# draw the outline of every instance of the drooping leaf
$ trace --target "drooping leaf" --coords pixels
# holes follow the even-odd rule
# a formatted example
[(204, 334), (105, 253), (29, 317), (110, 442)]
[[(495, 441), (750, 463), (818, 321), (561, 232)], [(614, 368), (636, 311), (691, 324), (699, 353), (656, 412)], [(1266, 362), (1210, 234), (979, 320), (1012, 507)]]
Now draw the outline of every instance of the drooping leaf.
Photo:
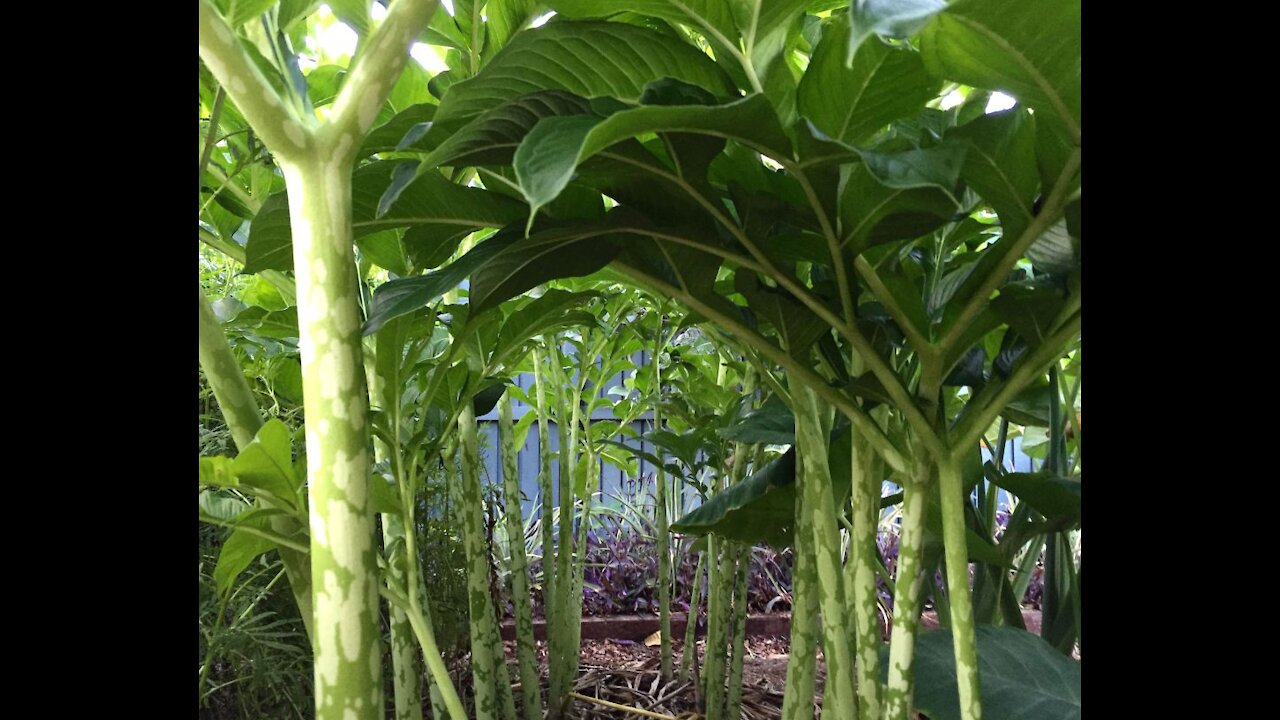
[(367, 165), (359, 169), (353, 177), (353, 234), (357, 237), (388, 228), (425, 226), (443, 229), (471, 230), (503, 227), (525, 215), (525, 209), (518, 201), (494, 192), (452, 183), (435, 171), (424, 172), (403, 188), (383, 214), (379, 217), (378, 206), (393, 180), (393, 172), (404, 163), (386, 162)]
[(759, 408), (749, 412), (733, 424), (719, 430), (720, 435), (729, 440), (744, 443), (795, 444), (795, 420), (794, 415), (777, 396), (773, 395)]
[(271, 419), (260, 428), (251, 443), (243, 449), (233, 462), (232, 468), (241, 486), (268, 492), (275, 498), (288, 504), (295, 509), (300, 507), (297, 495), (302, 483), (293, 470), (289, 428), (279, 419)]
[(966, 145), (945, 143), (930, 148), (889, 153), (863, 151), (861, 155), (866, 168), (881, 182), (890, 188), (920, 188), (937, 187), (951, 195), (956, 184), (968, 149)]
[[(588, 275), (604, 267), (617, 255), (619, 242), (630, 235), (617, 229), (613, 219), (622, 215), (615, 210), (600, 223), (590, 226), (574, 226), (544, 230), (509, 243), (487, 263), (472, 273), (469, 300), (473, 312), (482, 312), (551, 279)], [(493, 242), (496, 236), (480, 246)]]
[(447, 292), (456, 288), (477, 268), (488, 262), (519, 237), (514, 233), (500, 233), (481, 243), (457, 260), (435, 272), (420, 276), (393, 280), (383, 284), (374, 291), (368, 317), (363, 330), (364, 335), (372, 334), (390, 320), (416, 311), (436, 301)]
[[(1060, 653), (1037, 635), (1016, 628), (983, 624), (976, 627), (978, 666), (981, 705), (985, 716), (1007, 720), (1078, 720), (1081, 715), (1080, 684), (1080, 664)], [(915, 682), (914, 705), (932, 720), (957, 720), (961, 718), (955, 668), (954, 641), (950, 630), (939, 629), (921, 633), (916, 640)], [(887, 679), (888, 665), (888, 645), (881, 649), (882, 675)]]
[(1051, 330), (1051, 326), (1065, 302), (1059, 291), (1051, 287), (1030, 287), (1019, 285), (1012, 285), (1002, 289), (999, 296), (991, 302), (991, 307), (998, 317), (1006, 323), (1023, 338), (1035, 344), (1044, 340)]
[(881, 181), (862, 163), (855, 163), (843, 170), (845, 177), (839, 196), (839, 213), (843, 243), (851, 246), (856, 253), (879, 244), (918, 237), (939, 227), (952, 218), (958, 208), (956, 201), (946, 190), (931, 186), (910, 188), (892, 187)]
[(853, 58), (863, 42), (872, 34), (893, 38), (907, 38), (914, 35), (938, 12), (947, 6), (945, 0), (853, 0), (850, 4), (850, 21), (852, 29), (848, 42), (847, 57)]
[(374, 128), (365, 139), (358, 154), (359, 159), (375, 153), (396, 151), (411, 147), (418, 149), (429, 149), (417, 146), (418, 141), (429, 127), (437, 106), (433, 103), (422, 103), (405, 108), (384, 124)]
[(987, 114), (948, 133), (948, 140), (961, 139), (969, 143), (961, 175), (998, 213), (1005, 237), (1017, 238), (1033, 219), (1033, 204), (1040, 184), (1035, 154), (1035, 133), (1033, 118), (1022, 108), (1014, 108), (1003, 112)]
[[(429, 166), (456, 165), (500, 165), (509, 164), (520, 142), (542, 118), (557, 116), (586, 115), (591, 113), (590, 104), (585, 98), (560, 90), (546, 90), (519, 96), (505, 102), (475, 119), (436, 147), (424, 161)], [(424, 149), (425, 141), (413, 144), (412, 149)]]
[(958, 0), (930, 20), (921, 33), (921, 52), (930, 71), (941, 77), (976, 87), (1002, 91), (1015, 97), (1039, 112), (1055, 116), (1078, 143), (1080, 118), (1081, 8), (1080, 0), (1049, 0), (1031, 3), (1020, 0)]
[(1060, 522), (1074, 523), (1079, 521), (1081, 509), (1081, 481), (1077, 478), (1065, 478), (1056, 476), (1046, 471), (1040, 471), (1033, 473), (997, 473), (992, 479), (996, 484), (1030, 504), (1036, 511), (1050, 519)]
[(288, 203), (286, 192), (281, 192), (270, 196), (264, 201), (250, 225), (248, 239), (245, 249), (246, 260), (243, 272), (247, 274), (257, 273), (266, 270), (293, 270), (293, 262)]
[(1027, 258), (1039, 269), (1051, 273), (1061, 273), (1070, 271), (1078, 265), (1079, 259), (1076, 243), (1068, 232), (1067, 218), (1064, 218), (1050, 227), (1030, 245), (1026, 253)]
[(714, 532), (719, 535), (744, 542), (754, 543), (763, 542), (780, 549), (786, 547), (790, 541), (795, 512), (795, 489), (796, 453), (793, 449), (769, 463), (746, 479), (716, 494), (697, 508), (672, 523), (670, 527), (673, 532), (701, 535)]
[(828, 136), (852, 145), (860, 145), (891, 122), (918, 113), (925, 103), (937, 94), (940, 82), (928, 74), (918, 54), (909, 48), (892, 48), (876, 39), (860, 44), (851, 68), (845, 63), (850, 27), (844, 22), (835, 22), (827, 28), (798, 87), (797, 104), (800, 113), (811, 120), (815, 126)]
[(629, 24), (596, 22), (558, 22), (520, 33), (473, 78), (454, 84), (441, 102), (432, 131), (446, 135), (458, 129), (469, 120), (515, 97), (542, 90), (560, 89), (584, 97), (612, 97), (629, 102), (637, 102), (647, 83), (665, 76), (696, 84), (721, 97), (733, 92), (732, 83), (707, 55), (673, 37)]
[(213, 573), (217, 590), (220, 595), (229, 592), (237, 576), (258, 556), (275, 548), (274, 542), (237, 527), (228, 537), (222, 546)]
[(534, 208), (555, 198), (568, 182), (578, 165), (602, 150), (631, 137), (652, 132), (696, 133), (740, 141), (765, 154), (785, 159), (790, 157), (790, 146), (768, 102), (763, 96), (755, 95), (719, 106), (695, 105), (649, 105), (615, 113), (604, 119), (591, 116), (552, 117), (541, 120), (521, 143), (514, 160), (516, 174), (526, 198)]

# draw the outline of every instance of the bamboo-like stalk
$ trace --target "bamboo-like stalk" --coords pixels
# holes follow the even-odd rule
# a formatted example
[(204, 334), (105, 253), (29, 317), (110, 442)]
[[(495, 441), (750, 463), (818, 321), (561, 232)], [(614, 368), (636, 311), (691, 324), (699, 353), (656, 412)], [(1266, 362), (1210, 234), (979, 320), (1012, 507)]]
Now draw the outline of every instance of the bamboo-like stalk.
[[(228, 343), (224, 332), (204, 294), (200, 291), (199, 340), (199, 361), (238, 448), (242, 450), (251, 443), (263, 423), (257, 406), (247, 381)], [(311, 567), (307, 554), (280, 546), (279, 551), (291, 591), (298, 606), (300, 615), (309, 638), (313, 636), (312, 630), (314, 619), (311, 583)], [(291, 517), (278, 514), (271, 519), (271, 530), (282, 537), (291, 537), (302, 529), (301, 522)], [(264, 507), (268, 505), (266, 501), (258, 500)]]
[(550, 688), (547, 700), (549, 715), (552, 719), (562, 717), (568, 706), (568, 694), (576, 667), (571, 667), (569, 658), (570, 624), (573, 614), (570, 604), (573, 585), (572, 564), (573, 490), (572, 481), (576, 459), (576, 414), (567, 407), (569, 399), (565, 397), (566, 383), (562, 367), (560, 347), (553, 342), (548, 349), (552, 388), (557, 409), (557, 429), (559, 441), (558, 466), (559, 518), (555, 577), (555, 621), (548, 634)]
[(476, 720), (492, 720), (499, 717), (500, 707), (497, 685), (503, 679), (496, 677), (497, 660), (493, 652), (495, 641), (500, 642), (489, 584), (489, 550), (484, 529), (484, 519), (479, 472), (480, 463), (475, 415), (469, 399), (458, 417), (459, 444), (461, 453), (461, 480), (454, 484), (456, 512), (461, 521), (467, 564), (467, 587)]
[(961, 718), (965, 720), (980, 720), (982, 712), (979, 688), (975, 627), (970, 586), (969, 567), (964, 514), (965, 497), (958, 454), (938, 462), (948, 599), (957, 672)]
[(920, 596), (924, 571), (923, 558), (927, 484), (929, 469), (928, 461), (919, 457), (911, 475), (903, 480), (904, 491), (902, 521), (900, 530), (887, 685), (884, 689), (882, 700), (885, 720), (909, 720), (914, 688), (914, 651), (920, 613)]
[[(672, 582), (666, 485), (667, 478), (664, 468), (659, 464), (655, 471), (655, 508), (657, 532), (660, 656), (660, 675), (665, 680), (671, 679), (673, 659), (670, 620), (671, 586)], [(660, 322), (651, 363), (654, 375), (653, 430), (660, 430), (662, 426), (661, 403), (662, 399), (660, 357), (664, 343), (662, 333), (666, 322)], [(662, 459), (662, 449), (656, 449), (658, 457)]]
[(876, 576), (878, 519), (882, 480), (879, 474), (877, 458), (859, 435), (853, 436), (851, 466), (853, 470), (851, 500), (852, 527), (846, 575), (848, 595), (855, 631), (854, 658), (859, 717), (863, 720), (878, 720), (880, 716), (880, 648), (883, 643), (879, 619)]
[(853, 687), (853, 665), (845, 616), (847, 611), (840, 558), (840, 536), (833, 510), (836, 506), (833, 493), (828, 447), (834, 409), (818, 398), (809, 387), (796, 382), (791, 389), (795, 407), (798, 468), (797, 479), (810, 520), (814, 539), (813, 549), (822, 619), (824, 657), (826, 665), (826, 687), (831, 704), (824, 704), (824, 714), (834, 713), (833, 717), (854, 718), (858, 712)]
[(719, 720), (723, 709), (725, 669), (725, 638), (724, 634), (726, 613), (722, 571), (727, 562), (724, 551), (725, 539), (711, 533), (708, 537), (707, 594), (707, 632), (702, 667), (702, 681), (705, 715), (708, 720)]
[(745, 635), (748, 610), (748, 579), (750, 562), (752, 555), (752, 547), (745, 543), (734, 543), (736, 568), (733, 601), (733, 632), (729, 673), (728, 692), (725, 705), (725, 720), (738, 720), (741, 715), (743, 684), (743, 668), (745, 652)]
[[(533, 353), (535, 396), (538, 430), (539, 464), (538, 483), (541, 507), (542, 569), (543, 573), (542, 596), (546, 626), (553, 629), (556, 615), (554, 582), (555, 578), (554, 525), (553, 497), (551, 478), (551, 458), (548, 422), (549, 415), (543, 377), (545, 371), (539, 348), (534, 346)], [(549, 337), (545, 342), (551, 344), (555, 340)]]
[(511, 557), (512, 592), (515, 611), (517, 651), (524, 713), (527, 720), (540, 720), (542, 713), (539, 676), (535, 651), (529, 584), (527, 572), (528, 563), (524, 542), (524, 531), (512, 413), (509, 399), (505, 393), (499, 403), (499, 428), (506, 513), (506, 521)]
[(381, 648), (373, 509), (369, 500), (368, 401), (363, 378), (358, 288), (352, 247), (351, 176), (356, 152), (405, 65), (410, 45), (430, 20), (436, 0), (402, 0), (394, 4), (355, 60), (324, 124), (301, 114), (271, 86), (212, 3), (199, 1), (200, 57), (274, 156), (284, 173), (289, 202), (296, 281), (308, 466), (316, 712), (317, 720), (371, 720), (382, 715)]
[(815, 706), (816, 666), (818, 599), (817, 575), (812, 550), (814, 542), (811, 515), (807, 507), (804, 493), (797, 491), (795, 502), (796, 512), (793, 532), (792, 609), (790, 628), (789, 655), (786, 672), (785, 687), (781, 716), (782, 720), (813, 720)]
[(682, 681), (691, 681), (693, 677), (694, 665), (696, 658), (696, 627), (701, 599), (701, 592), (702, 578), (706, 564), (707, 552), (700, 552), (693, 578), (689, 608), (687, 614), (684, 643), (682, 655), (681, 672)]
[[(421, 667), (418, 661), (419, 650), (412, 626), (404, 609), (390, 603), (389, 612), (389, 634), (391, 646), (395, 720), (422, 720)], [(388, 390), (386, 381), (378, 372), (375, 352), (365, 347), (365, 368), (371, 402), (380, 406), (390, 419), (390, 425), (396, 429), (399, 424), (399, 387)], [(397, 553), (388, 552), (387, 583), (389, 587), (409, 587), (407, 565), (417, 560), (402, 549)], [(399, 513), (383, 513), (381, 517), (383, 544), (388, 551), (398, 543), (404, 543), (406, 539), (404, 519)], [(374, 441), (375, 461), (392, 463), (398, 470), (399, 460), (398, 433), (393, 430), (397, 445), (389, 448), (385, 441), (375, 436)], [(390, 352), (395, 343), (383, 347), (383, 352)], [(393, 372), (393, 380), (398, 379), (398, 373)]]

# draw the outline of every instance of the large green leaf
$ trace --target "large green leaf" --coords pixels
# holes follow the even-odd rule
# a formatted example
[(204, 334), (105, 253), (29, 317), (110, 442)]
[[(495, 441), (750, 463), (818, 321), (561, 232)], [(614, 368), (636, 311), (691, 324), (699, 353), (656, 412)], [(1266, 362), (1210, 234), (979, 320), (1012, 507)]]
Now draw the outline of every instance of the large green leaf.
[(606, 3), (595, 0), (546, 0), (545, 4), (563, 17), (579, 19), (603, 18), (624, 11), (647, 15), (690, 27), (705, 35), (718, 35), (727, 39), (735, 37), (737, 32), (733, 17), (730, 13), (730, 3), (723, 0), (616, 0)]
[(241, 486), (264, 491), (296, 509), (301, 507), (298, 492), (302, 485), (302, 481), (293, 470), (289, 428), (277, 418), (266, 422), (259, 430), (251, 443), (242, 450), (232, 463), (232, 469)]
[(429, 128), (436, 110), (436, 105), (425, 103), (411, 106), (401, 111), (388, 121), (372, 130), (366, 138), (357, 157), (364, 158), (374, 153), (401, 150), (408, 146), (419, 150), (430, 149), (418, 141)]
[(1035, 153), (1035, 132), (1033, 118), (1021, 107), (1002, 112), (987, 114), (948, 133), (948, 140), (960, 139), (970, 143), (961, 173), (964, 180), (994, 208), (1000, 218), (1004, 235), (1016, 239), (1033, 219), (1033, 206), (1040, 182)]
[(606, 118), (587, 116), (552, 117), (541, 120), (524, 139), (515, 153), (514, 165), (521, 189), (533, 210), (554, 199), (569, 181), (578, 165), (594, 155), (619, 142), (646, 133), (695, 133), (740, 141), (765, 154), (784, 159), (790, 158), (790, 145), (767, 100), (761, 94), (722, 105), (649, 105), (615, 113)]
[(938, 187), (929, 186), (914, 188), (891, 187), (882, 182), (862, 163), (855, 163), (842, 169), (844, 177), (839, 198), (839, 214), (843, 243), (852, 246), (855, 252), (883, 243), (918, 237), (939, 227), (952, 218), (958, 208), (956, 201), (949, 193)]
[[(980, 625), (976, 628), (980, 698), (984, 716), (1004, 720), (1075, 720), (1080, 718), (1080, 664), (1060, 653), (1038, 636), (1026, 631), (1006, 626)], [(952, 632), (940, 629), (921, 633), (916, 640), (915, 683), (914, 703), (917, 709), (931, 720), (959, 720), (960, 714)], [(881, 648), (882, 677), (888, 678), (888, 646)]]
[(249, 274), (271, 269), (278, 270), (293, 270), (293, 262), (287, 193), (281, 192), (270, 196), (262, 204), (257, 214), (251, 222), (245, 250), (246, 260), (243, 272)]
[(473, 78), (452, 85), (446, 93), (435, 117), (433, 133), (450, 134), (471, 119), (509, 100), (538, 90), (561, 89), (583, 97), (610, 97), (636, 103), (647, 83), (667, 76), (697, 85), (721, 97), (735, 92), (727, 76), (706, 54), (672, 37), (629, 24), (594, 22), (558, 22), (520, 33)]
[(380, 230), (397, 227), (429, 227), (442, 231), (453, 232), (502, 227), (522, 217), (526, 209), (518, 202), (498, 193), (453, 183), (435, 171), (424, 172), (402, 189), (387, 211), (379, 216), (378, 206), (393, 179), (394, 171), (402, 163), (382, 162), (365, 166), (356, 172), (353, 178), (353, 235), (357, 237)]
[[(429, 166), (452, 165), (509, 165), (520, 142), (543, 117), (583, 115), (591, 113), (590, 104), (585, 98), (560, 90), (546, 90), (523, 95), (507, 101), (473, 121), (441, 143), (424, 160)], [(414, 145), (411, 149), (423, 149), (424, 141)]]
[(853, 0), (850, 4), (850, 19), (853, 30), (848, 39), (847, 57), (854, 57), (861, 44), (872, 34), (894, 38), (906, 38), (915, 34), (939, 11), (946, 7), (946, 0)]
[(942, 77), (977, 87), (1006, 92), (1040, 112), (1057, 116), (1078, 144), (1080, 115), (1081, 25), (1079, 0), (1045, 0), (1038, 2), (1019, 0), (958, 0), (932, 19), (921, 33), (921, 51), (929, 70)]
[(917, 114), (926, 102), (937, 94), (941, 82), (929, 76), (918, 54), (909, 48), (893, 48), (878, 40), (862, 43), (854, 57), (852, 67), (846, 67), (845, 60), (849, 31), (847, 23), (837, 22), (827, 28), (799, 85), (797, 99), (799, 112), (811, 120), (816, 127), (830, 137), (855, 145), (865, 142), (892, 121)]
[(540, 297), (529, 302), (510, 314), (503, 322), (497, 343), (499, 353), (513, 351), (529, 339), (536, 338), (554, 329), (575, 324), (587, 324), (593, 322), (593, 316), (583, 311), (573, 312), (591, 300), (602, 296), (595, 291), (573, 292), (557, 289), (549, 289)]
[(416, 311), (436, 301), (447, 292), (456, 288), (477, 268), (492, 260), (499, 252), (514, 242), (519, 236), (512, 232), (498, 234), (477, 246), (454, 262), (435, 272), (420, 276), (393, 280), (383, 284), (374, 291), (368, 317), (363, 330), (364, 335), (373, 334), (387, 322), (393, 319)]
[(997, 485), (1014, 494), (1031, 505), (1036, 511), (1057, 522), (1073, 523), (1079, 521), (1081, 506), (1081, 482), (1078, 476), (1071, 478), (1058, 477), (1046, 471), (1041, 471), (1034, 473), (995, 473), (991, 478)]
[(618, 241), (628, 235), (611, 225), (612, 217), (606, 217), (605, 222), (595, 225), (554, 228), (538, 232), (504, 246), (490, 261), (472, 273), (469, 300), (473, 313), (482, 312), (551, 279), (589, 275), (607, 265), (618, 253)]
[(769, 463), (750, 477), (718, 493), (700, 506), (672, 523), (670, 527), (673, 532), (702, 535), (713, 532), (722, 536), (749, 543), (763, 542), (780, 549), (789, 544), (794, 524), (796, 453), (793, 449)]
[(258, 535), (252, 534), (243, 529), (236, 528), (228, 537), (222, 546), (213, 572), (218, 594), (224, 594), (230, 590), (235, 579), (256, 557), (275, 548), (275, 543)]
[(750, 411), (733, 424), (720, 430), (719, 434), (729, 440), (744, 443), (795, 444), (795, 421), (794, 414), (776, 395), (772, 395), (760, 408)]

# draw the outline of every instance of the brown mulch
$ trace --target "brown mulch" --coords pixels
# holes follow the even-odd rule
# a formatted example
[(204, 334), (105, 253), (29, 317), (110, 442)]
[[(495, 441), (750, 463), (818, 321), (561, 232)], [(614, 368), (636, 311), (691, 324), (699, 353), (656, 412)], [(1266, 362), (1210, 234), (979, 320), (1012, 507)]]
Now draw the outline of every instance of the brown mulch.
[[(683, 720), (701, 718), (701, 697), (696, 683), (680, 678), (679, 672), (684, 643), (680, 640), (673, 640), (673, 678), (665, 683), (660, 676), (660, 648), (639, 642), (583, 639), (578, 681), (573, 690), (578, 694)], [(780, 717), (786, 671), (788, 642), (786, 637), (747, 637), (744, 646), (742, 720), (773, 720)], [(633, 720), (646, 716), (575, 698), (569, 717), (587, 720)], [(547, 671), (547, 652), (544, 642), (536, 642), (541, 674), (545, 678)], [(507, 642), (505, 645), (515, 678), (515, 642)], [(699, 640), (696, 647), (697, 665), (701, 666), (705, 643)], [(820, 662), (817, 701), (820, 705), (822, 669)]]

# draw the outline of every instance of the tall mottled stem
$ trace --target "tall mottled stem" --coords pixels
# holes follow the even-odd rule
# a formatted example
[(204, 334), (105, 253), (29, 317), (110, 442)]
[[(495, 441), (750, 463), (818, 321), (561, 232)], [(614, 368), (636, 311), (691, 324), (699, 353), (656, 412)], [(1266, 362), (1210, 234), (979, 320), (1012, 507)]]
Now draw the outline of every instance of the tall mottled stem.
[(489, 585), (489, 550), (485, 531), (479, 471), (480, 463), (475, 415), (471, 400), (467, 399), (458, 419), (462, 476), (457, 495), (457, 508), (462, 521), (464, 547), (467, 559), (467, 585), (473, 677), (476, 716), (478, 720), (492, 720), (500, 715), (497, 683), (506, 681), (495, 676), (496, 664), (493, 649), (496, 641), (500, 641)]
[(781, 720), (813, 720), (815, 706), (816, 666), (818, 599), (817, 575), (813, 555), (813, 529), (804, 493), (798, 492), (795, 499), (796, 512), (793, 535), (792, 606), (789, 649)]
[(725, 671), (725, 596), (723, 575), (728, 564), (725, 549), (727, 541), (723, 538), (712, 534), (708, 536), (707, 599), (707, 633), (702, 666), (703, 675), (701, 679), (704, 691), (704, 707), (707, 720), (720, 720), (723, 706)]
[[(669, 523), (667, 507), (666, 475), (662, 465), (657, 465), (655, 472), (655, 509), (657, 530), (658, 573), (660, 656), (660, 674), (665, 681), (672, 677), (672, 641), (670, 623), (671, 581), (671, 563), (669, 543)], [(656, 432), (662, 428), (661, 403), (661, 379), (660, 358), (663, 342), (662, 336), (663, 322), (660, 326), (651, 362), (653, 368), (655, 401), (653, 405), (653, 428)]]
[(311, 560), (315, 614), (315, 677), (318, 720), (347, 716), (372, 717), (381, 711), (381, 635), (378, 616), (378, 580), (372, 504), (368, 501), (370, 481), (367, 416), (369, 405), (363, 372), (357, 277), (352, 249), (350, 165), (341, 159), (282, 163), (289, 199), (297, 292), (306, 435), (311, 535)]
[[(199, 343), (199, 361), (238, 448), (242, 450), (251, 443), (262, 424), (261, 416), (247, 381), (228, 343), (224, 332), (204, 294), (200, 292)], [(280, 546), (279, 552), (307, 634), (311, 638), (314, 619), (311, 591), (311, 567), (306, 554)], [(302, 529), (300, 522), (290, 516), (278, 515), (271, 519), (272, 530), (280, 536), (291, 537)], [(267, 501), (258, 500), (265, 506)]]
[(572, 429), (577, 418), (570, 410), (560, 348), (553, 337), (548, 349), (550, 376), (557, 411), (558, 455), (558, 486), (559, 516), (555, 571), (554, 622), (548, 631), (548, 647), (550, 659), (548, 709), (550, 718), (562, 717), (569, 701), (568, 694), (572, 679), (568, 645), (570, 640), (569, 627), (573, 614), (570, 604), (573, 588), (572, 561), (573, 494), (572, 481), (575, 466), (576, 434)]
[[(538, 483), (541, 506), (542, 569), (543, 573), (542, 596), (547, 627), (554, 628), (558, 608), (554, 607), (556, 597), (554, 588), (555, 572), (554, 535), (554, 511), (551, 478), (551, 457), (548, 422), (549, 415), (543, 377), (545, 372), (540, 350), (535, 346), (533, 353), (535, 391), (538, 430), (539, 464)], [(548, 344), (555, 339), (547, 339)]]
[(382, 715), (381, 656), (374, 518), (369, 496), (368, 403), (363, 373), (351, 224), (351, 173), (356, 151), (403, 69), (409, 48), (435, 11), (436, 0), (401, 0), (395, 4), (353, 62), (326, 123), (302, 116), (276, 92), (238, 41), (235, 33), (208, 0), (199, 0), (200, 57), (277, 160), (286, 179), (297, 285), (299, 338), (306, 420), (314, 629), (316, 720), (371, 720)]
[(741, 716), (743, 669), (745, 650), (745, 634), (748, 609), (747, 585), (750, 561), (752, 556), (752, 547), (744, 543), (734, 543), (736, 564), (733, 599), (733, 623), (732, 652), (729, 671), (728, 694), (726, 700), (725, 720), (737, 720)]
[(851, 500), (852, 528), (846, 577), (849, 581), (846, 588), (850, 596), (855, 632), (855, 670), (859, 717), (863, 720), (880, 720), (880, 667), (879, 652), (882, 642), (878, 605), (876, 575), (879, 505), (882, 483), (878, 470), (877, 458), (860, 435), (855, 434), (852, 445), (851, 466), (853, 470)]
[(888, 682), (883, 694), (884, 720), (909, 720), (913, 693), (913, 675), (915, 642), (919, 622), (922, 579), (927, 484), (929, 469), (927, 459), (918, 458), (910, 476), (903, 480), (904, 495), (899, 543), (888, 673)]
[(517, 650), (523, 702), (524, 716), (529, 720), (540, 720), (542, 713), (539, 676), (535, 651), (529, 584), (527, 572), (528, 562), (525, 550), (524, 529), (512, 413), (509, 399), (505, 394), (498, 404), (499, 414), (499, 427), (507, 527), (511, 558), (512, 594), (515, 610)]
[[(393, 436), (391, 445), (379, 437), (374, 437), (374, 458), (379, 463), (390, 463), (397, 486), (401, 485), (401, 465), (399, 455), (399, 360), (397, 356), (399, 342), (384, 342), (381, 348), (365, 348), (365, 367), (371, 403), (379, 406), (388, 417)], [(419, 648), (406, 610), (391, 603), (389, 609), (389, 630), (392, 659), (393, 686), (396, 720), (422, 720), (421, 667), (419, 661)], [(387, 584), (392, 587), (411, 587), (407, 581), (409, 563), (416, 562), (416, 555), (408, 554), (403, 546), (406, 540), (404, 517), (399, 513), (383, 513), (381, 517), (384, 549), (387, 555)], [(378, 372), (378, 359), (382, 359), (388, 378)]]
[(702, 578), (706, 564), (707, 552), (701, 552), (699, 556), (692, 582), (690, 602), (687, 614), (684, 643), (682, 655), (681, 672), (683, 681), (690, 681), (693, 677), (694, 663), (696, 659), (696, 626), (699, 612)]
[(832, 701), (830, 706), (824, 706), (824, 714), (834, 713), (833, 717), (850, 718), (856, 717), (856, 702), (853, 685), (853, 666), (845, 615), (848, 609), (845, 605), (839, 531), (835, 514), (836, 505), (833, 491), (828, 449), (833, 413), (831, 406), (818, 398), (808, 386), (796, 382), (791, 389), (795, 407), (798, 468), (797, 478), (811, 525), (814, 541), (813, 549), (822, 617), (824, 658), (826, 663), (826, 691)]
[(981, 714), (975, 628), (972, 604), (964, 513), (965, 497), (958, 453), (938, 462), (946, 573), (961, 715), (962, 720), (980, 720)]

